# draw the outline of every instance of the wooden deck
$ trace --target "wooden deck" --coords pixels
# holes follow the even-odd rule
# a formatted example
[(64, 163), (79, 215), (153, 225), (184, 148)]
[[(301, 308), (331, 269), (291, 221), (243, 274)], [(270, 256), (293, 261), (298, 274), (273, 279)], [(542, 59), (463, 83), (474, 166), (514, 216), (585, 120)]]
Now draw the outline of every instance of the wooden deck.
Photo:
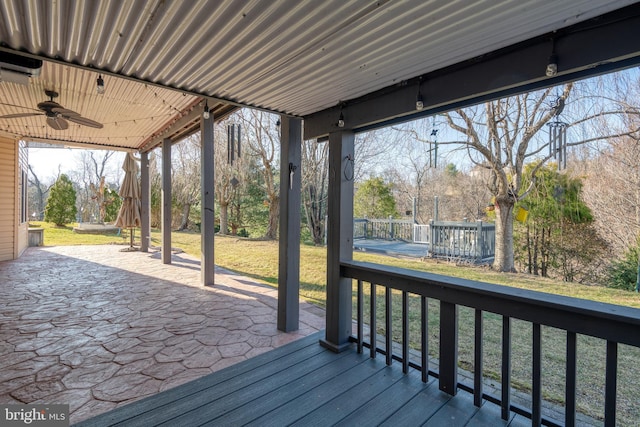
[(461, 390), (455, 398), (439, 391), (437, 382), (432, 379), (425, 385), (416, 372), (404, 375), (399, 363), (387, 367), (383, 358), (372, 359), (366, 354), (358, 354), (355, 349), (336, 354), (318, 345), (320, 334), (315, 334), (207, 376), (81, 422), (76, 426), (151, 426), (252, 425), (256, 426), (313, 425), (324, 426), (328, 425), (363, 426), (382, 425), (405, 426), (429, 425), (438, 426), (531, 426), (531, 420), (515, 415), (507, 422), (500, 419), (500, 410), (497, 405), (486, 403), (480, 408), (474, 407), (471, 395)]

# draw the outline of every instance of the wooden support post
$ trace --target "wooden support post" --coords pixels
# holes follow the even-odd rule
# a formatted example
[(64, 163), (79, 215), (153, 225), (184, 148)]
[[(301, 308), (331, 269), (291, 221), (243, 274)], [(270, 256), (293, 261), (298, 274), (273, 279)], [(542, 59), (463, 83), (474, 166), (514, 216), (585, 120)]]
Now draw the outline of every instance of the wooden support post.
[(440, 366), (439, 389), (453, 396), (457, 394), (457, 370), (458, 348), (458, 309), (457, 305), (451, 303), (440, 301)]
[(171, 180), (171, 147), (172, 143), (171, 139), (167, 138), (162, 141), (162, 210), (161, 214), (162, 232), (162, 244), (161, 255), (163, 264), (171, 264), (171, 228), (172, 218), (171, 209), (172, 205)]
[(150, 186), (149, 163), (149, 152), (141, 152), (141, 221), (141, 246), (140, 250), (143, 252), (148, 252), (150, 243)]
[(214, 205), (215, 201), (214, 182), (215, 171), (214, 162), (214, 118), (211, 112), (208, 119), (202, 118), (201, 121), (201, 235), (201, 284), (204, 286), (214, 286), (214, 245), (215, 223), (215, 209)]
[(340, 260), (350, 261), (353, 257), (353, 224), (354, 166), (354, 133), (350, 131), (332, 133), (329, 136), (329, 178), (327, 242), (327, 285), (326, 308), (326, 334), (325, 339), (321, 341), (322, 345), (336, 352), (346, 349), (349, 345), (349, 338), (352, 332), (352, 279), (342, 278), (340, 272)]
[(278, 304), (278, 329), (287, 332), (299, 329), (299, 299), (300, 265), (300, 215), (301, 193), (301, 156), (302, 134), (302, 120), (283, 116), (281, 116), (281, 123), (280, 193), (279, 244)]

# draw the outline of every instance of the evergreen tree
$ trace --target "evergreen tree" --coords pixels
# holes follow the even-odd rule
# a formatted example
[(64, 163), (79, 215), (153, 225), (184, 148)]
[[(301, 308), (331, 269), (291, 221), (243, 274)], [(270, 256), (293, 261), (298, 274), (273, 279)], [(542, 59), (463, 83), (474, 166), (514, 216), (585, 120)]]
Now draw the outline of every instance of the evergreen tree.
[(358, 188), (354, 197), (354, 216), (360, 218), (366, 217), (372, 219), (388, 218), (390, 216), (397, 217), (398, 215), (395, 199), (392, 192), (392, 185), (384, 182), (382, 178), (378, 177), (373, 177), (363, 182)]
[(63, 225), (74, 221), (77, 213), (76, 202), (76, 192), (71, 181), (66, 174), (61, 174), (51, 189), (46, 208), (45, 209), (45, 222), (52, 222), (58, 226), (63, 226)]
[(108, 187), (105, 187), (104, 190), (105, 212), (104, 222), (112, 222), (116, 220), (122, 203), (122, 200), (116, 191), (112, 190)]
[[(605, 245), (597, 236), (592, 227), (593, 219), (592, 213), (580, 197), (582, 185), (580, 180), (558, 172), (554, 164), (538, 168), (535, 185), (523, 204), (518, 202), (517, 207), (528, 209), (529, 215), (525, 224), (514, 227), (516, 241), (521, 244), (516, 246), (516, 257), (522, 262), (529, 273), (546, 277), (559, 276), (566, 281), (580, 281), (603, 250)], [(537, 163), (525, 166), (526, 177), (524, 181), (528, 186), (530, 177), (529, 172), (538, 167)], [(576, 277), (579, 271), (580, 277)]]

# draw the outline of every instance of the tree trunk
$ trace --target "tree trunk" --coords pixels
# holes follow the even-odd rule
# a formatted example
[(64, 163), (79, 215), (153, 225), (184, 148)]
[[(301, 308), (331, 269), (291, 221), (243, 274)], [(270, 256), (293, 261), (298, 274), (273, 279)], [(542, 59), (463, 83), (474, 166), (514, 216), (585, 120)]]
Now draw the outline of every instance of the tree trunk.
[(496, 198), (495, 210), (496, 216), (496, 224), (495, 236), (496, 242), (493, 269), (502, 272), (515, 272), (514, 263), (513, 219), (513, 215), (514, 201), (510, 198)]
[(539, 266), (540, 244), (540, 232), (539, 227), (535, 226), (535, 236), (533, 244), (534, 246), (534, 256), (532, 260), (533, 269), (532, 274), (537, 275), (539, 274)]
[(307, 225), (311, 234), (315, 246), (320, 246), (324, 244), (324, 228), (322, 224), (323, 217), (322, 202), (318, 196), (315, 185), (309, 185), (307, 190), (308, 200), (304, 205), (307, 221)]
[(527, 223), (526, 230), (526, 246), (527, 250), (528, 264), (527, 269), (529, 274), (532, 274), (533, 249), (532, 244), (532, 240), (530, 227)]
[(177, 231), (183, 231), (187, 229), (189, 225), (189, 219), (191, 204), (189, 203), (184, 203), (183, 205), (181, 219), (181, 223)]
[(227, 235), (228, 233), (228, 204), (219, 203), (220, 209), (220, 227), (219, 234), (223, 235)]
[(279, 197), (275, 196), (274, 198), (270, 200), (269, 207), (269, 217), (268, 226), (265, 235), (266, 238), (271, 239), (277, 239), (278, 235), (279, 215)]

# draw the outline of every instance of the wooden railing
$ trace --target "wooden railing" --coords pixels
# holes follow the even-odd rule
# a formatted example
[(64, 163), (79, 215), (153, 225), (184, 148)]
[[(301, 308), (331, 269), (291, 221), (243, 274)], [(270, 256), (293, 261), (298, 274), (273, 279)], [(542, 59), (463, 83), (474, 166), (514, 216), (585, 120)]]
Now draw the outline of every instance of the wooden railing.
[(387, 219), (368, 219), (354, 219), (354, 239), (369, 239), (392, 240), (412, 241), (413, 237), (413, 226), (414, 222), (411, 220), (400, 220), (391, 218)]
[[(387, 365), (394, 360), (401, 362), (405, 373), (411, 367), (421, 371), (423, 381), (427, 382), (429, 374), (438, 379), (440, 389), (454, 396), (459, 388), (473, 393), (475, 405), (479, 407), (486, 400), (500, 405), (503, 419), (509, 419), (511, 411), (529, 417), (534, 425), (562, 425), (560, 421), (542, 415), (542, 327), (558, 328), (566, 337), (566, 348), (562, 351), (565, 360), (564, 397), (565, 413), (564, 426), (576, 426), (577, 342), (582, 335), (606, 340), (604, 394), (604, 426), (616, 426), (618, 344), (640, 347), (640, 310), (631, 308), (432, 274), (368, 263), (351, 261), (341, 263), (341, 276), (357, 280), (357, 299), (356, 304), (357, 334), (351, 338), (357, 343), (358, 351), (368, 348), (372, 358), (379, 353), (385, 355)], [(511, 395), (512, 345), (512, 320), (525, 321), (530, 325), (531, 367), (530, 409), (512, 403)], [(501, 346), (500, 389), (497, 396), (484, 392), (483, 358), (485, 347), (484, 320), (486, 314), (499, 315), (501, 330)], [(473, 327), (473, 380), (471, 385), (458, 382), (458, 353), (459, 309), (463, 307), (470, 307), (473, 313), (470, 317)], [(435, 302), (439, 305), (438, 371), (430, 370), (429, 347), (429, 305)], [(393, 298), (400, 298), (400, 334), (394, 343)], [(418, 323), (419, 339), (412, 350), (409, 340), (410, 323)], [(378, 290), (383, 290), (384, 302), (378, 301)], [(381, 347), (378, 343), (380, 330), (384, 331)], [(381, 304), (385, 316), (377, 313)], [(378, 325), (378, 317), (384, 318), (383, 324)], [(409, 355), (420, 353), (418, 360)], [(365, 324), (370, 330), (365, 337)]]
[(433, 257), (446, 258), (460, 258), (473, 259), (479, 262), (492, 259), (495, 255), (495, 224), (480, 221), (470, 222), (432, 221), (429, 223), (430, 231), (429, 255)]

